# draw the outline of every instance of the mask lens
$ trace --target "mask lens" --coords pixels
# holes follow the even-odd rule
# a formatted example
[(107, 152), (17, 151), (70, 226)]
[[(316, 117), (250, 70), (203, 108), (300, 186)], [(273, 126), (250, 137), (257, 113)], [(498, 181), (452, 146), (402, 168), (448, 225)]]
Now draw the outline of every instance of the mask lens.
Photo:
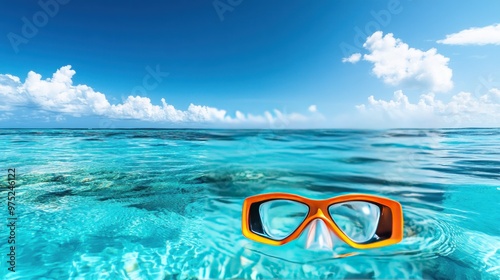
[(357, 201), (351, 201), (349, 202), (345, 202), (332, 205), (328, 209), (331, 216), (336, 225), (353, 241), (357, 243), (364, 243), (370, 241), (374, 238), (378, 239), (375, 233), (378, 226), (380, 215), (380, 207), (377, 205), (369, 202)]
[(305, 219), (308, 213), (308, 206), (299, 202), (288, 200), (270, 200), (259, 205), (259, 214), (262, 226), (257, 228), (260, 230), (254, 232), (275, 240), (281, 240), (287, 237), (295, 231)]

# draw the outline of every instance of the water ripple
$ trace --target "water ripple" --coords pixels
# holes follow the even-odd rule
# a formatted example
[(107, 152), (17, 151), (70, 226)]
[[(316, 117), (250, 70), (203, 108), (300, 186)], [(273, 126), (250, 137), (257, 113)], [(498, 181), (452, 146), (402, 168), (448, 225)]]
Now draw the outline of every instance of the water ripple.
[[(19, 171), (18, 192), (20, 200), (19, 214), (23, 227), (18, 233), (23, 242), (18, 251), (18, 259), (26, 268), (7, 279), (79, 279), (84, 278), (137, 279), (278, 278), (295, 279), (302, 278), (495, 279), (500, 278), (500, 240), (499, 219), (500, 129), (318, 130), (181, 130), (177, 129), (131, 130), (59, 130), (1, 129), (0, 143), (9, 148), (0, 153), (0, 160)], [(347, 193), (371, 193), (395, 199), (403, 205), (405, 225), (403, 241), (396, 245), (372, 250), (355, 250), (338, 245), (340, 254), (324, 255), (308, 252), (294, 243), (278, 248), (249, 241), (241, 234), (241, 203), (246, 196), (283, 190), (313, 198), (325, 198)], [(5, 243), (0, 245), (0, 252), (8, 250)]]

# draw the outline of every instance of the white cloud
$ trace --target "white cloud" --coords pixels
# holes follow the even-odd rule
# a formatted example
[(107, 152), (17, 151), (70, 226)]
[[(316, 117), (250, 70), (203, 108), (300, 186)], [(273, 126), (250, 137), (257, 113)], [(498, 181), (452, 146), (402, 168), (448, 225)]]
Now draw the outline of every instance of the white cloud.
[(394, 93), (393, 99), (389, 100), (376, 100), (372, 95), (368, 99), (368, 104), (363, 104), (356, 107), (363, 117), (363, 121), (370, 126), (383, 127), (496, 127), (500, 126), (500, 89), (492, 89), (479, 97), (467, 92), (461, 92), (455, 95), (447, 102), (437, 99), (433, 93), (421, 95), (419, 99), (416, 103), (411, 103), (406, 95), (400, 90)]
[(72, 77), (76, 72), (69, 66), (64, 66), (59, 69), (53, 74), (52, 78), (42, 80), (41, 74), (30, 71), (23, 85), (18, 80), (18, 94), (25, 96), (27, 103), (46, 111), (65, 113), (75, 116), (94, 114), (102, 115), (109, 109), (110, 105), (104, 94), (95, 91), (91, 88), (85, 85), (72, 86)]
[(317, 112), (317, 106), (315, 105), (310, 105), (308, 108), (309, 111), (313, 113), (316, 112)]
[(342, 58), (342, 62), (344, 63), (348, 62), (354, 64), (358, 62), (361, 58), (361, 54), (359, 53), (355, 53), (350, 56), (346, 58)]
[(457, 45), (488, 45), (486, 44), (500, 45), (500, 23), (482, 27), (473, 27), (462, 31), (448, 35), (447, 34), (445, 39), (439, 40), (437, 42), (442, 44)]
[(226, 111), (212, 107), (200, 105), (190, 104), (187, 110), (180, 110), (169, 104), (162, 97), (160, 105), (154, 105), (148, 97), (134, 96), (128, 96), (123, 103), (115, 104), (110, 104), (106, 96), (86, 85), (73, 85), (72, 77), (77, 73), (68, 65), (57, 70), (51, 78), (43, 79), (40, 74), (30, 71), (24, 83), (17, 77), (7, 74), (0, 74), (0, 111), (11, 111), (21, 107), (28, 107), (33, 111), (58, 113), (56, 121), (64, 121), (64, 114), (72, 116), (100, 116), (118, 119), (131, 119), (154, 122), (185, 123), (203, 123), (248, 124), (273, 125), (279, 122), (288, 125), (305, 124), (314, 119), (295, 113), (286, 114), (274, 109), (273, 113), (265, 112), (261, 115), (244, 114), (238, 110), (234, 116), (230, 116)]
[(399, 85), (406, 86), (412, 88), (418, 88), (428, 90), (435, 92), (446, 92), (453, 88), (452, 75), (452, 71), (448, 66), (449, 58), (437, 53), (435, 48), (424, 51), (410, 47), (399, 39), (394, 38), (392, 32), (384, 36), (381, 31), (377, 31), (367, 38), (363, 46), (369, 53), (364, 55), (362, 59), (373, 63), (373, 67), (372, 72), (386, 83), (394, 86)]
[(20, 82), (19, 78), (8, 74), (6, 75), (0, 73), (0, 111), (10, 111), (13, 107), (21, 105), (26, 103), (27, 99), (26, 95), (22, 94), (18, 88), (20, 86)]

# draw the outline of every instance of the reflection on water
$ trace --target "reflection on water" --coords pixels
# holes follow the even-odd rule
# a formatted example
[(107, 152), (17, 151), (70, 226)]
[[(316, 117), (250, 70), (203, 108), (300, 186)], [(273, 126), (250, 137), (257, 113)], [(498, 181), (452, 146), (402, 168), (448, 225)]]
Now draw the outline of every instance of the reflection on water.
[[(6, 269), (1, 269), (0, 278), (13, 279), (100, 279), (289, 278), (353, 278), (498, 279), (500, 275), (499, 183), (500, 165), (500, 129), (463, 129), (459, 130), (398, 130), (376, 131), (339, 130), (270, 131), (182, 130), (0, 130), (0, 144), (9, 148), (0, 155), (1, 161), (17, 170), (19, 210), (17, 259), (18, 273), (5, 275)], [(405, 225), (403, 242), (392, 246), (370, 250), (356, 250), (339, 241), (334, 243), (335, 252), (310, 252), (300, 246), (301, 239), (279, 247), (255, 243), (243, 237), (241, 231), (241, 209), (243, 198), (252, 195), (274, 191), (294, 193), (312, 198), (325, 198), (353, 192), (381, 195), (399, 201), (403, 206)], [(6, 242), (0, 245), (1, 252), (8, 252)], [(6, 255), (1, 253), (1, 262), (6, 263)]]

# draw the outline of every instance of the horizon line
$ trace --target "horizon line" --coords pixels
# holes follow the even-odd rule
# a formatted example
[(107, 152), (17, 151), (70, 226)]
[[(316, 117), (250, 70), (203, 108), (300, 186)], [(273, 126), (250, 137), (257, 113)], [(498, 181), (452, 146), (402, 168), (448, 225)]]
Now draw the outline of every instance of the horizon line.
[(142, 127), (119, 128), (92, 128), (70, 127), (58, 127), (54, 128), (46, 127), (33, 128), (25, 127), (14, 127), (10, 128), (4, 127), (0, 127), (0, 130), (44, 130), (54, 129), (59, 130), (280, 130), (284, 131), (289, 130), (431, 130), (442, 129), (446, 130), (457, 129), (500, 129), (500, 127), (433, 127), (420, 127), (422, 128), (414, 127), (404, 127), (382, 128), (200, 128), (181, 127), (177, 128), (160, 128), (148, 127), (140, 128)]

